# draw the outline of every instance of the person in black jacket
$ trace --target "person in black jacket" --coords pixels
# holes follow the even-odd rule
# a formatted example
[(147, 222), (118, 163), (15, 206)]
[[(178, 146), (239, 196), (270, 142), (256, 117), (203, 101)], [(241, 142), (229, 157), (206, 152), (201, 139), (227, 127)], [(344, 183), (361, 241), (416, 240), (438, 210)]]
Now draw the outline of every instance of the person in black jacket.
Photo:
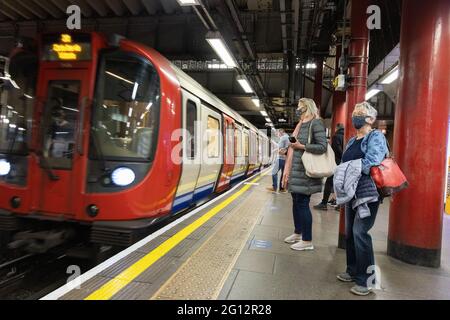
[[(336, 131), (332, 138), (331, 145), (335, 155), (335, 161), (338, 166), (341, 162), (343, 152), (344, 134), (344, 126), (339, 123), (336, 127)], [(322, 202), (313, 207), (316, 209), (321, 210), (327, 210), (327, 204), (330, 196), (333, 191), (333, 176), (327, 178), (325, 185)]]

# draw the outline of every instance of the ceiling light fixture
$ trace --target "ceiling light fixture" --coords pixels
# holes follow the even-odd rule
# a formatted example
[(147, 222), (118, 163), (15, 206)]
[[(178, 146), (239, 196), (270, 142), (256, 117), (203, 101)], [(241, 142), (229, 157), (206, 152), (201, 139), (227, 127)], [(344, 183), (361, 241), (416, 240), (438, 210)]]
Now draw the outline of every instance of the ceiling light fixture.
[(206, 34), (206, 40), (210, 45), (212, 48), (220, 58), (225, 64), (226, 66), (231, 67), (237, 67), (237, 64), (231, 52), (228, 48), (220, 33), (211, 31)]
[(397, 66), (381, 79), (380, 83), (383, 84), (390, 84), (396, 80), (398, 79), (399, 75), (399, 70), (398, 66)]
[(237, 77), (237, 80), (239, 84), (240, 84), (245, 93), (253, 93), (253, 90), (250, 85), (248, 81), (245, 76), (241, 75)]

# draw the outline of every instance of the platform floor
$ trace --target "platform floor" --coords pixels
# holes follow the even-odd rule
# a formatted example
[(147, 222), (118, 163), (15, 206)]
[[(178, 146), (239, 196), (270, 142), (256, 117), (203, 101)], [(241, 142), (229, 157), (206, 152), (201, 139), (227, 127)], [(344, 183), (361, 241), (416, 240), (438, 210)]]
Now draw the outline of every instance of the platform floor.
[[(389, 258), (386, 253), (389, 200), (382, 205), (375, 226), (372, 231), (377, 263), (381, 270), (381, 289), (366, 297), (357, 297), (349, 292), (351, 285), (339, 282), (334, 276), (345, 269), (345, 251), (337, 248), (339, 213), (331, 208), (327, 212), (313, 210), (313, 238), (315, 250), (306, 252), (293, 251), (282, 240), (293, 232), (291, 194), (273, 194), (264, 189), (270, 185), (271, 178), (267, 175), (252, 179), (226, 196), (221, 198), (169, 229), (122, 258), (118, 259), (108, 267), (90, 271), (91, 275), (78, 287), (70, 290), (62, 288), (46, 297), (50, 299), (252, 299), (273, 299), (277, 300), (306, 299), (450, 299), (450, 216), (445, 217), (444, 237), (441, 268), (436, 269), (414, 266)], [(320, 201), (320, 194), (312, 197), (311, 206)]]

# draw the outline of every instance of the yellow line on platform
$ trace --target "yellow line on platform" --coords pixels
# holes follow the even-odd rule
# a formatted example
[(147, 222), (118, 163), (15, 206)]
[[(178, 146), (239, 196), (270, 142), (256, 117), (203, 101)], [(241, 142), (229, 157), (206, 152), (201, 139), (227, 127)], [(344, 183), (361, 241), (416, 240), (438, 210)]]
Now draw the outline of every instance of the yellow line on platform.
[[(241, 189), (219, 204), (195, 221), (181, 230), (177, 233), (122, 272), (85, 298), (84, 300), (108, 300), (131, 282), (177, 245), (214, 216), (234, 201), (251, 187), (251, 184), (246, 184)], [(261, 179), (261, 176), (268, 172), (266, 172), (250, 181), (254, 183)]]

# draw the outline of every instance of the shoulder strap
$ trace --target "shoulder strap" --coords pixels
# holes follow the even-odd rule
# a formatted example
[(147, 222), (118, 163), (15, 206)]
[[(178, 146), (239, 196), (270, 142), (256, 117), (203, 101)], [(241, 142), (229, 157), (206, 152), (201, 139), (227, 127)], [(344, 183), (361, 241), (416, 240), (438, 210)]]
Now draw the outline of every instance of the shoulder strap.
[(312, 132), (312, 128), (314, 120), (315, 120), (317, 119), (313, 119), (312, 118), (311, 123), (309, 127), (308, 140), (308, 144), (311, 144)]

